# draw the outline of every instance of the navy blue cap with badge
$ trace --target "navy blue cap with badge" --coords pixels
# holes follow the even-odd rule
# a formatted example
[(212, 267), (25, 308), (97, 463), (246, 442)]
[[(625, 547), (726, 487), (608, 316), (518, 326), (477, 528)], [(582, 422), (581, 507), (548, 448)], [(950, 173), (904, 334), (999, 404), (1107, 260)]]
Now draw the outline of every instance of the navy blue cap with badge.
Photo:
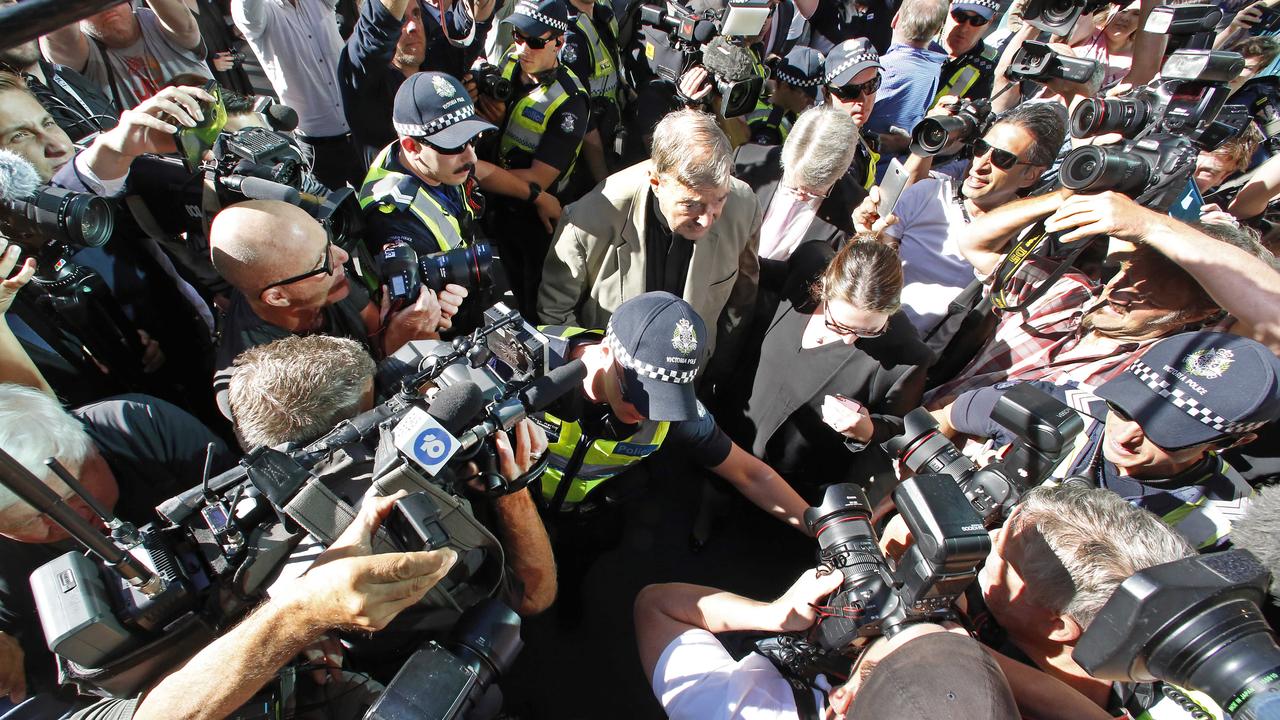
[(975, 13), (989, 21), (1000, 12), (1000, 4), (995, 0), (959, 0), (950, 4), (950, 10), (966, 11)]
[(858, 74), (868, 69), (883, 69), (879, 56), (870, 40), (866, 38), (857, 38), (844, 41), (832, 48), (825, 60), (825, 84), (835, 87), (841, 87), (848, 84)]
[(804, 46), (799, 46), (790, 51), (773, 69), (773, 76), (778, 80), (785, 82), (789, 85), (815, 93), (817, 88), (823, 84), (825, 75), (824, 56), (818, 51), (812, 48)]
[(657, 421), (682, 421), (695, 419), (699, 413), (693, 382), (705, 357), (706, 325), (696, 311), (685, 300), (665, 292), (648, 292), (622, 303), (612, 315), (607, 327), (604, 343), (611, 351), (617, 364), (622, 368), (625, 382), (624, 397), (646, 418)]
[(566, 0), (519, 0), (512, 12), (513, 13), (502, 21), (511, 25), (528, 37), (537, 38), (550, 31), (555, 37), (569, 32), (569, 20)]
[(1124, 372), (1101, 385), (1094, 393), (1134, 420), (1153, 443), (1167, 450), (1185, 448), (1256, 430), (1266, 423), (1280, 418), (1280, 360), (1265, 346), (1251, 339), (1224, 333), (1202, 331), (1171, 336), (1156, 343)]
[(393, 125), (399, 136), (422, 139), (439, 148), (449, 150), (460, 148), (480, 133), (497, 128), (476, 114), (474, 104), (462, 83), (450, 75), (437, 72), (418, 72), (406, 79), (397, 91), (393, 108)]

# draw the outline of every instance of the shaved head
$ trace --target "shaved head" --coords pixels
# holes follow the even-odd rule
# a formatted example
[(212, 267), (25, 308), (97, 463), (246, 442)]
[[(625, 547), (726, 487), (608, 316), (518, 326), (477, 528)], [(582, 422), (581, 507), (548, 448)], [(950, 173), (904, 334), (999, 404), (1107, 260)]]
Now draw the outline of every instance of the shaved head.
[(300, 207), (279, 201), (251, 200), (231, 206), (218, 213), (211, 226), (209, 239), (212, 264), (219, 274), (245, 295), (252, 297), (266, 284), (308, 270), (314, 265), (316, 251), (324, 246), (326, 234), (324, 228)]

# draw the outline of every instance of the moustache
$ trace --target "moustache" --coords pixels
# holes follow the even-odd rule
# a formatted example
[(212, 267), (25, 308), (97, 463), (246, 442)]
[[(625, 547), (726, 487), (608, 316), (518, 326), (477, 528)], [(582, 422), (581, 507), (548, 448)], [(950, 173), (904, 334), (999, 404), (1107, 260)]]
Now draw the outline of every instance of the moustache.
[(473, 173), (476, 167), (474, 163), (467, 163), (460, 167), (458, 171), (464, 171), (468, 174)]

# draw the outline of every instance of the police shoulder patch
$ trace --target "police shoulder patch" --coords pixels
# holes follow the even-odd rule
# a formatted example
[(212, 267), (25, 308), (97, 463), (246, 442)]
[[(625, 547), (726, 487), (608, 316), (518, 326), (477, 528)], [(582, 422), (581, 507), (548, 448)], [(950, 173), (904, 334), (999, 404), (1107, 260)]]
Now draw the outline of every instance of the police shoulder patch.
[(560, 56), (561, 60), (566, 63), (573, 63), (577, 62), (578, 56), (578, 51), (575, 43), (569, 42), (564, 45), (561, 51)]
[(562, 115), (560, 125), (561, 130), (565, 133), (570, 133), (574, 132), (576, 125), (576, 117), (572, 112), (567, 112)]

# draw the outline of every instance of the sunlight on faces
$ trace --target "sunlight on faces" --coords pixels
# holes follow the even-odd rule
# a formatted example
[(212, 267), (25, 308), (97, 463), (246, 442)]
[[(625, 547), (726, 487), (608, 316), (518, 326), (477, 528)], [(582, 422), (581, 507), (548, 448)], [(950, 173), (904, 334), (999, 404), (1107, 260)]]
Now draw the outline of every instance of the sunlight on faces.
[(1136, 421), (1124, 419), (1114, 411), (1107, 414), (1102, 451), (1104, 457), (1115, 465), (1122, 475), (1140, 479), (1163, 479), (1180, 472), (1198, 461), (1214, 443), (1207, 443), (1172, 451), (1159, 447), (1147, 437)]
[[(876, 93), (861, 93), (858, 98), (846, 100), (837, 97), (828, 91), (826, 95), (831, 106), (841, 110), (850, 116), (859, 127), (863, 126), (870, 115), (875, 103)], [(868, 82), (875, 78), (880, 71), (876, 68), (869, 68), (859, 73), (849, 80), (845, 85), (853, 85)]]
[[(329, 245), (329, 259), (331, 267), (329, 274), (319, 274), (284, 285), (266, 289), (261, 294), (263, 301), (270, 305), (317, 309), (339, 302), (349, 294), (350, 288), (343, 266), (350, 256), (339, 245)], [(305, 273), (322, 266), (324, 262), (322, 255), (327, 243), (327, 235), (320, 223), (312, 223), (308, 228), (307, 237), (299, 243), (299, 250), (289, 254), (291, 261), (284, 266), (289, 269), (277, 272), (277, 277), (269, 279), (268, 283)], [(304, 258), (313, 258), (308, 263)]]
[(42, 182), (49, 182), (54, 174), (74, 158), (74, 147), (65, 132), (36, 100), (25, 92), (11, 91), (0, 93), (0, 147), (14, 152), (30, 162), (35, 168)]
[(537, 75), (557, 67), (559, 63), (558, 54), (560, 48), (563, 44), (563, 37), (555, 35), (553, 31), (548, 31), (538, 37), (549, 41), (542, 49), (536, 49), (525, 43), (521, 35), (518, 31), (513, 34), (513, 41), (518, 52), (518, 58), (522, 71), (529, 75)]
[(414, 0), (409, 6), (405, 13), (403, 25), (395, 53), (395, 62), (402, 67), (410, 67), (415, 69), (423, 63), (425, 56), (425, 32), (423, 24), (421, 7), (418, 0)]
[(141, 29), (135, 17), (130, 3), (123, 3), (93, 15), (82, 21), (82, 28), (86, 33), (102, 42), (109, 47), (120, 48), (134, 44), (141, 37)]
[(704, 237), (720, 216), (731, 192), (728, 185), (706, 189), (697, 189), (689, 187), (673, 176), (660, 174), (649, 178), (661, 213), (672, 231), (689, 240), (695, 241)]
[(949, 12), (942, 33), (944, 46), (952, 56), (959, 56), (971, 50), (981, 38), (990, 23), (978, 26), (974, 26), (967, 22), (959, 23)]
[[(1017, 164), (1007, 170), (1000, 169), (992, 162), (992, 152), (974, 159), (962, 185), (962, 194), (983, 210), (990, 210), (1012, 199), (1019, 190), (1035, 183), (1043, 171), (1042, 167), (1025, 164)], [(1034, 143), (1032, 134), (1012, 123), (1000, 123), (993, 126), (983, 138), (991, 147), (1011, 152), (1025, 163), (1031, 154)]]
[(883, 332), (889, 322), (890, 314), (863, 310), (841, 299), (828, 299), (823, 302), (824, 324), (822, 330), (825, 335), (832, 339), (851, 345), (859, 339), (859, 335), (874, 336)]
[[(68, 539), (70, 535), (52, 520), (24, 502), (19, 501), (0, 512), (0, 535), (20, 542), (35, 543), (50, 543)], [(96, 451), (89, 454), (82, 467), (71, 466), (66, 469), (78, 479), (88, 492), (106, 508), (113, 510), (119, 499), (119, 486), (105, 461)], [(106, 528), (87, 503), (60, 480), (52, 476), (45, 481), (52, 490), (65, 500), (68, 506), (80, 517), (96, 527)]]
[(411, 138), (401, 138), (400, 143), (402, 159), (410, 169), (428, 184), (459, 185), (463, 183), (474, 169), (477, 159), (473, 143), (469, 143), (463, 151), (455, 154), (447, 154), (438, 152), (421, 139)]
[(1100, 301), (1087, 312), (1083, 322), (1086, 330), (1095, 330), (1104, 336), (1123, 337), (1134, 339), (1157, 336), (1166, 332), (1170, 316), (1191, 301), (1180, 284), (1164, 283), (1148, 275), (1142, 262), (1126, 263), (1121, 270), (1104, 288)]

